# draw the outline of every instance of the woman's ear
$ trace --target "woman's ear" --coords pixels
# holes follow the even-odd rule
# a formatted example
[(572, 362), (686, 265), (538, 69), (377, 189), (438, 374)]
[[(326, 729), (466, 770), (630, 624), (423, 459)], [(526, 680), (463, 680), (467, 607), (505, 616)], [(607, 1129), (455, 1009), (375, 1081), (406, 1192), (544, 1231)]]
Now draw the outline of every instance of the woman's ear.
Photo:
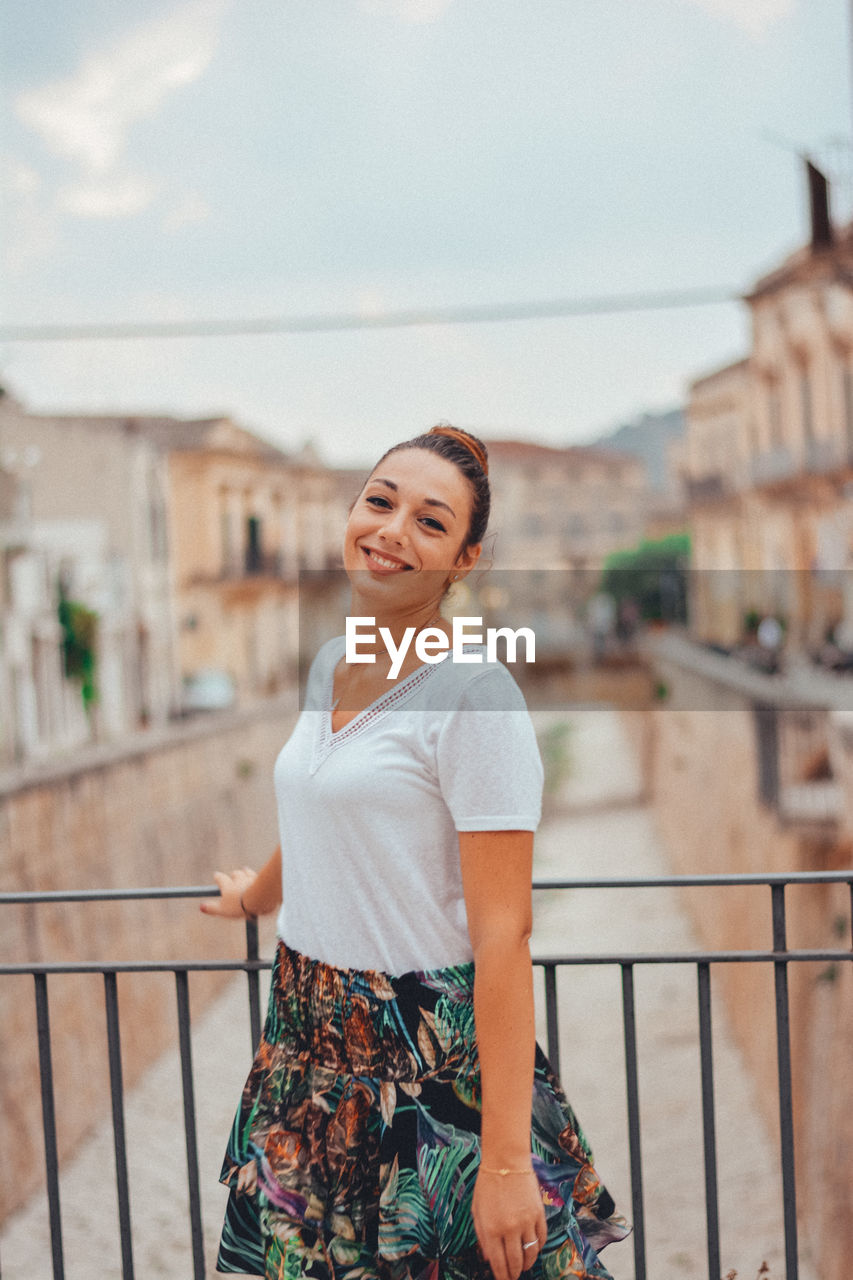
[(482, 550), (482, 543), (471, 544), (462, 551), (456, 561), (454, 568), (454, 580), (459, 580), (465, 577), (476, 565), (480, 557)]

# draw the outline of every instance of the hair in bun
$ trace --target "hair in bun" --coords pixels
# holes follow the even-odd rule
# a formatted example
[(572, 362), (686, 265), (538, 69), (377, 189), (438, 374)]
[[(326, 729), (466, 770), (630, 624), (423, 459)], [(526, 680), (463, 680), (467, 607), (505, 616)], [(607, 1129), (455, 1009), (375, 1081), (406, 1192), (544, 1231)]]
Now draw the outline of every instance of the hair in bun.
[(469, 449), (483, 470), (488, 476), (488, 459), (486, 447), (479, 439), (463, 429), (457, 428), (449, 424), (442, 423), (431, 428), (427, 435), (442, 435), (459, 442)]

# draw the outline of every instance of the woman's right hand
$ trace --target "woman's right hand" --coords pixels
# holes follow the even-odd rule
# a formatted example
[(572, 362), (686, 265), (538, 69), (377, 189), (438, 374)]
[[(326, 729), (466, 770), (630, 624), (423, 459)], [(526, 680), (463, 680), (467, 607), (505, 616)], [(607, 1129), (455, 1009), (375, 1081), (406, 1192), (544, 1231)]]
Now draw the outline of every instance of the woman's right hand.
[(257, 872), (248, 867), (233, 870), (230, 874), (216, 871), (213, 877), (220, 890), (220, 897), (203, 899), (199, 908), (203, 913), (221, 917), (245, 919), (250, 913), (242, 906), (241, 899), (249, 887), (257, 879)]

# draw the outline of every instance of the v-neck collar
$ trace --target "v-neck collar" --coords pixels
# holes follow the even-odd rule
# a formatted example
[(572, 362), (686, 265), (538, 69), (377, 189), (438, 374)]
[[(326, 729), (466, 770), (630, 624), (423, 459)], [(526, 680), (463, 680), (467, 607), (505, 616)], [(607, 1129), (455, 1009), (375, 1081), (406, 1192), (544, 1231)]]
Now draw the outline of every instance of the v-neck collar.
[[(345, 647), (337, 647), (329, 669), (324, 678), (320, 694), (320, 704), (317, 715), (311, 771), (312, 775), (335, 748), (357, 736), (411, 696), (423, 683), (437, 667), (452, 659), (450, 652), (442, 662), (424, 663), (418, 667), (359, 712), (338, 731), (332, 732), (332, 698), (335, 670), (345, 651)], [(479, 646), (465, 645), (465, 649)]]
[(359, 712), (338, 731), (333, 733), (331, 725), (332, 717), (331, 705), (335, 671), (343, 651), (336, 653), (323, 682), (314, 740), (314, 746), (311, 773), (315, 772), (333, 750), (357, 736), (386, 715), (391, 709), (407, 699), (429, 676), (434, 667), (441, 664), (423, 664), (397, 683)]

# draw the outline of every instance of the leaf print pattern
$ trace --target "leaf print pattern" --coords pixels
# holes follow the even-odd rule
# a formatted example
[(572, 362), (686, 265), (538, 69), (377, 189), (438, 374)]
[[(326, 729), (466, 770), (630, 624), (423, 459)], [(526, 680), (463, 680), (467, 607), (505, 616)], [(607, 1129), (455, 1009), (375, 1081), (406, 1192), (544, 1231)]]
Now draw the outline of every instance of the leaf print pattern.
[[(480, 1080), (473, 1014), (473, 964), (393, 977), (376, 972), (339, 969), (311, 960), (278, 943), (266, 1023), (232, 1129), (220, 1177), (230, 1190), (218, 1260), (218, 1271), (258, 1275), (273, 1280), (489, 1280), (492, 1273), (479, 1254), (470, 1210), (480, 1157)], [(546, 1214), (548, 1242), (528, 1275), (531, 1280), (611, 1280), (597, 1253), (629, 1231), (594, 1169), (589, 1145), (546, 1059), (537, 1046), (532, 1105), (531, 1152)]]

